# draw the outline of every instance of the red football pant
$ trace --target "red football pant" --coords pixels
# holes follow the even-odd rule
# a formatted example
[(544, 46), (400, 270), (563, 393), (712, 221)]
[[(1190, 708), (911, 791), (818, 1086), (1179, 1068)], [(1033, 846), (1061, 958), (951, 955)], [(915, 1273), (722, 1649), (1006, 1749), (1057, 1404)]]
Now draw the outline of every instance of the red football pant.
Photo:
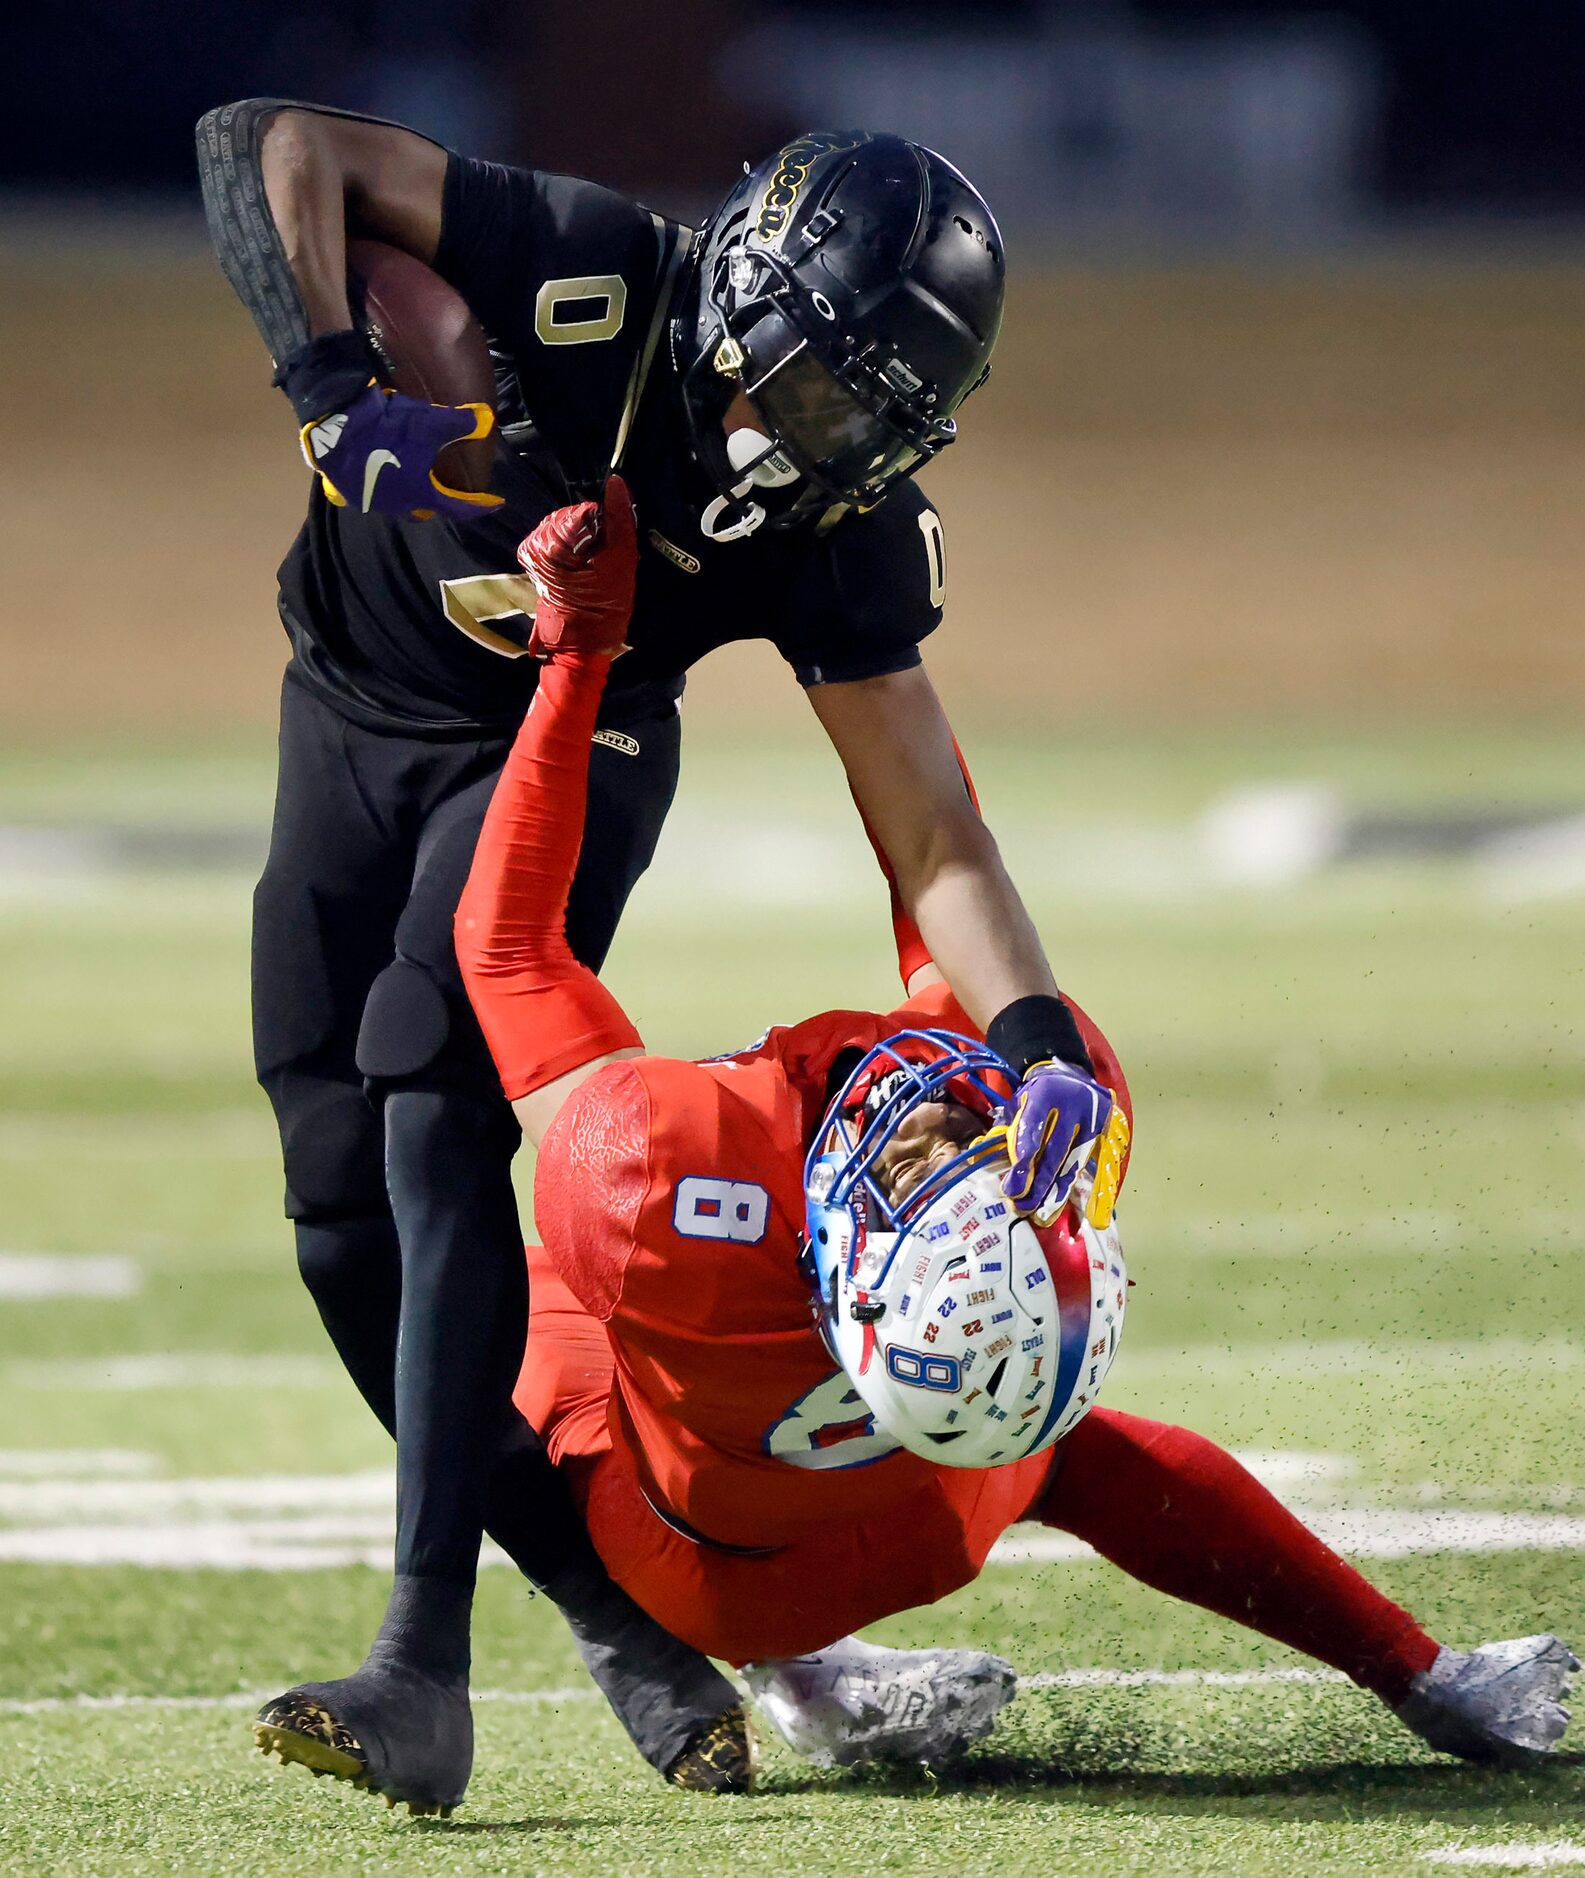
[(516, 1404), (544, 1437), (553, 1460), (566, 1470), (595, 1543), (615, 1579), (677, 1637), (732, 1665), (799, 1655), (972, 1582), (1000, 1533), (1022, 1516), (1075, 1535), (1141, 1583), (1237, 1622), (1328, 1664), (1394, 1704), (1437, 1653), (1435, 1640), (1293, 1516), (1231, 1455), (1192, 1431), (1103, 1408), (1092, 1411), (1040, 1468), (1032, 1461), (978, 1475), (956, 1470), (957, 1504), (921, 1508), (921, 1520), (853, 1521), (766, 1556), (746, 1558), (698, 1544), (668, 1527), (645, 1499), (631, 1458), (612, 1434), (613, 1359), (603, 1327), (582, 1308), (538, 1248), (531, 1248), (533, 1326)]

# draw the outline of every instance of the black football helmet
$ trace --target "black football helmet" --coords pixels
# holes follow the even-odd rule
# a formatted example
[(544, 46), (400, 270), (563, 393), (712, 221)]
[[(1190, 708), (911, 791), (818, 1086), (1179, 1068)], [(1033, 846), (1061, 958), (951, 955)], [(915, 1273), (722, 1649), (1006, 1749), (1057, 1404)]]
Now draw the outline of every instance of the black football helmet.
[[(672, 324), (671, 341), (695, 455), (718, 492), (701, 524), (713, 539), (733, 539), (767, 526), (792, 527), (844, 507), (867, 509), (955, 438), (954, 410), (986, 378), (1003, 311), (1005, 264), (1000, 231), (984, 200), (959, 172), (932, 151), (898, 136), (857, 131), (803, 134), (746, 174), (697, 236), (692, 281)], [(745, 392), (761, 422), (728, 442), (722, 419), (739, 391)]]

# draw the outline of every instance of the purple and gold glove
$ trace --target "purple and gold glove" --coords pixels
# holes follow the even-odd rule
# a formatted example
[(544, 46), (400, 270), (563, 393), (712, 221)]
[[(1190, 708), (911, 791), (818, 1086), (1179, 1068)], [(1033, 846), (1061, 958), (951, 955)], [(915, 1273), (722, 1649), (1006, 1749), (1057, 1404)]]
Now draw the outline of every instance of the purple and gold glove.
[(489, 436), (495, 417), (488, 405), (438, 406), (424, 403), (383, 387), (371, 378), (348, 402), (301, 426), (301, 443), (305, 460), (320, 476), (326, 496), (334, 505), (404, 519), (431, 519), (437, 514), (462, 519), (502, 506), (501, 496), (450, 489), (435, 476), (435, 460), (447, 444)]
[(1095, 1155), (1112, 1119), (1113, 1097), (1086, 1072), (1061, 1061), (1049, 1060), (1030, 1065), (1019, 1084), (1007, 1130), (1010, 1169), (1003, 1182), (1003, 1191), (1019, 1211), (1042, 1225), (1049, 1225), (1065, 1206), (1076, 1179)]

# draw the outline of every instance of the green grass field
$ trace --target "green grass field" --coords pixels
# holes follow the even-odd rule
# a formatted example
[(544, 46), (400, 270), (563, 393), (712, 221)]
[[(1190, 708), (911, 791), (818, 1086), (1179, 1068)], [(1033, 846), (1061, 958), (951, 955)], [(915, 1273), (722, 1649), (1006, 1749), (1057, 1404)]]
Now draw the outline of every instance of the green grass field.
[[(269, 1113), (248, 1072), (245, 865), (185, 868), (160, 860), (162, 832), (264, 828), (271, 752), (253, 736), (181, 750), (15, 747), (0, 759), (0, 1107), (0, 1463), (0, 1869), (75, 1873), (876, 1871), (938, 1865), (973, 1873), (1434, 1872), (1426, 1854), (1510, 1844), (1585, 1864), (1585, 1761), (1528, 1776), (1485, 1773), (1430, 1756), (1369, 1699), (1336, 1682), (1270, 1679), (1299, 1661), (1261, 1639), (1155, 1598), (1093, 1560), (998, 1564), (948, 1605), (885, 1625), (885, 1640), (993, 1645), (1048, 1682), (1020, 1695), (999, 1731), (953, 1774), (907, 1781), (818, 1772), (773, 1747), (759, 1795), (725, 1802), (672, 1794), (640, 1766), (594, 1697), (554, 1616), (502, 1569), (482, 1574), (478, 1628), (479, 1762), (466, 1807), (450, 1825), (392, 1819), (361, 1796), (261, 1762), (246, 1729), (249, 1699), (301, 1676), (340, 1673), (357, 1658), (384, 1602), (389, 1449), (331, 1358), (292, 1264)], [(1462, 726), (1358, 733), (1222, 731), (1113, 740), (1100, 796), (1049, 797), (1072, 768), (970, 735), (985, 802), (1066, 983), (1112, 1034), (1133, 1082), (1139, 1127), (1122, 1228), (1137, 1286), (1109, 1399), (1255, 1454), (1284, 1494), (1359, 1543), (1364, 1568), (1451, 1643), (1553, 1628), (1585, 1637), (1585, 1283), (1585, 889), (1513, 855), (1364, 858), (1258, 885), (1218, 873), (1203, 813), (1235, 788), (1320, 781), (1346, 806), (1391, 813), (1585, 808), (1573, 728)], [(753, 751), (695, 741), (664, 857), (636, 896), (608, 973), (655, 1049), (702, 1055), (819, 1007), (893, 997), (884, 902), (831, 761), (806, 744)], [(136, 870), (97, 865), (118, 829), (143, 842)]]

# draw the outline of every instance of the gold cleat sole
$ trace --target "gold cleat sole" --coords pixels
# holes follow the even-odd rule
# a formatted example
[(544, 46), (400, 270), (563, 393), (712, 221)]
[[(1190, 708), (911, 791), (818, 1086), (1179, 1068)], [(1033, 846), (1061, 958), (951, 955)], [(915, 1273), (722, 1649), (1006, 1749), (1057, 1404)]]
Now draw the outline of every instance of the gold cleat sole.
[(362, 1788), (368, 1787), (363, 1760), (326, 1742), (290, 1729), (260, 1722), (253, 1726), (254, 1743), (266, 1757), (275, 1752), (283, 1765), (304, 1765), (317, 1775), (329, 1775)]
[(670, 1784), (686, 1792), (747, 1793), (753, 1789), (757, 1771), (757, 1744), (745, 1707), (740, 1704), (728, 1710), (696, 1737), (664, 1774)]
[[(257, 1720), (252, 1728), (255, 1745), (266, 1758), (275, 1753), (283, 1766), (302, 1765), (317, 1777), (331, 1776), (384, 1799), (388, 1810), (405, 1803), (412, 1818), (438, 1816), (442, 1821), (452, 1818), (453, 1806), (398, 1797), (377, 1787), (368, 1776), (367, 1765), (350, 1733), (316, 1704), (301, 1703), (300, 1712), (289, 1715), (298, 1726), (283, 1725), (283, 1721)], [(289, 1714), (281, 1704), (272, 1704), (264, 1713)]]

